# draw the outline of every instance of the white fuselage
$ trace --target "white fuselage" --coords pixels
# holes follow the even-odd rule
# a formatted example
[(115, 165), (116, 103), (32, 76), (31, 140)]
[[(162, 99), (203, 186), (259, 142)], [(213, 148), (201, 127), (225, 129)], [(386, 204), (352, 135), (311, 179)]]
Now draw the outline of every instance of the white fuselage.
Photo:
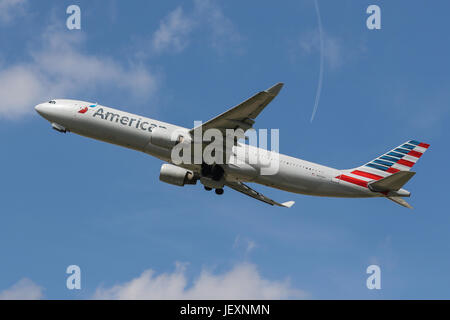
[[(189, 129), (107, 107), (83, 101), (61, 99), (36, 106), (36, 111), (58, 129), (63, 129), (84, 136), (143, 152), (171, 163), (171, 149), (152, 143), (152, 136), (156, 132), (166, 134), (169, 138), (175, 130), (188, 134)], [(277, 161), (276, 166), (278, 170), (272, 174), (267, 175), (261, 174), (263, 167), (258, 163), (250, 163), (246, 157), (237, 159), (237, 164), (227, 164), (223, 165), (227, 179), (253, 182), (275, 188), (295, 193), (319, 196), (344, 197), (376, 197), (384, 195), (335, 178), (341, 174), (340, 170), (281, 154), (270, 152), (267, 161)], [(233, 149), (236, 154), (240, 154), (236, 148), (248, 148), (249, 152), (258, 152), (262, 149), (239, 144)], [(179, 166), (192, 170), (199, 171), (199, 165), (184, 165)]]

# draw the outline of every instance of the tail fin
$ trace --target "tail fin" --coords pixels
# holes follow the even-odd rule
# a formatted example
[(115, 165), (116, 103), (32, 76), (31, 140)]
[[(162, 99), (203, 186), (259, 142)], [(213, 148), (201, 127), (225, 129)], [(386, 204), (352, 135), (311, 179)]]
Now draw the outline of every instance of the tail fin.
[(382, 155), (368, 163), (363, 166), (368, 167), (391, 174), (400, 171), (409, 171), (429, 147), (430, 145), (426, 143), (420, 142), (413, 140), (411, 140), (399, 146)]
[(355, 180), (359, 180), (367, 185), (369, 182), (382, 179), (402, 171), (409, 171), (429, 147), (429, 144), (412, 140), (410, 140), (367, 163), (360, 167), (344, 171), (349, 177)]
[(399, 197), (409, 196), (409, 192), (400, 188), (409, 181), (415, 173), (410, 171), (411, 169), (423, 154), (429, 147), (429, 144), (414, 140), (410, 140), (367, 163), (362, 166), (352, 169), (346, 170), (342, 170), (342, 174), (335, 178), (354, 184), (358, 185), (364, 188), (369, 188), (371, 191), (384, 193), (387, 198), (405, 207), (411, 207), (407, 202)]

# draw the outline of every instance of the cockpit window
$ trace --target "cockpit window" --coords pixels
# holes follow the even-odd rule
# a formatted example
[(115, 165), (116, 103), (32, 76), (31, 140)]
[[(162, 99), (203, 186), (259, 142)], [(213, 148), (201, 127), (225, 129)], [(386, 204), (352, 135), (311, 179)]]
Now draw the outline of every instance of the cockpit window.
[(49, 101), (50, 104), (56, 104), (56, 101), (54, 100)]

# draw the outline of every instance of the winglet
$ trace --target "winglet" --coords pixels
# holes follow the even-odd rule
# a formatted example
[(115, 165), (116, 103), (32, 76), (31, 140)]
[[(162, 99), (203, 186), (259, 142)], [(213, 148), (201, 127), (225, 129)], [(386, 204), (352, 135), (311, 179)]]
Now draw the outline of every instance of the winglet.
[(281, 206), (288, 208), (292, 207), (295, 203), (295, 201), (286, 201), (288, 202), (281, 203)]
[(281, 83), (278, 83), (265, 91), (270, 94), (270, 95), (275, 97), (279, 93), (282, 88), (284, 84), (280, 82)]

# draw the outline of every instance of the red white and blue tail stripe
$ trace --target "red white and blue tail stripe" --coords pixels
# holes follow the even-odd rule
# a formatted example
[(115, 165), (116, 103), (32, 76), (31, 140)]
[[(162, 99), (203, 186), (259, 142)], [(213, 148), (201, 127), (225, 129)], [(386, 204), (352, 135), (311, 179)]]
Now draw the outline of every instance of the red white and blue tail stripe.
[(395, 173), (399, 171), (409, 171), (429, 147), (430, 145), (426, 143), (420, 142), (413, 140), (411, 140), (399, 146), (366, 164), (365, 163), (365, 167), (373, 168), (380, 171), (384, 171), (388, 173)]
[(368, 183), (375, 180), (379, 180), (400, 171), (410, 171), (410, 170), (429, 147), (430, 145), (426, 143), (414, 140), (410, 140), (362, 166), (354, 169), (347, 170), (343, 170), (341, 175), (335, 178), (340, 180), (366, 188), (368, 187)]

